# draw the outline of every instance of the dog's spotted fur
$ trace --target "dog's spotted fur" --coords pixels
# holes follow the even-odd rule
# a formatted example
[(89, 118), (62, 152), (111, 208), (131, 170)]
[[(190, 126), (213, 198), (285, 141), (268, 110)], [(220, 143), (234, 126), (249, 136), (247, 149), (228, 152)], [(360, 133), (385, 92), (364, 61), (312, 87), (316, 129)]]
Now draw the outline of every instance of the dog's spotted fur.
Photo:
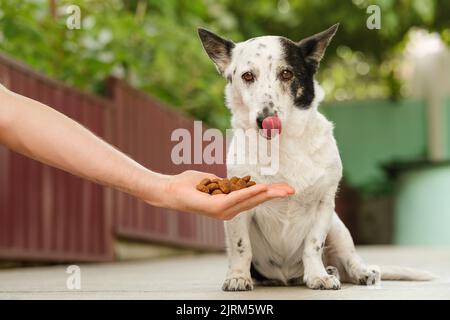
[[(381, 274), (378, 267), (365, 265), (356, 253), (350, 234), (333, 209), (335, 196), (342, 173), (342, 164), (333, 134), (333, 126), (317, 109), (324, 95), (323, 90), (313, 78), (327, 46), (337, 29), (336, 25), (327, 30), (297, 43), (282, 37), (272, 36), (257, 37), (237, 44), (199, 28), (199, 34), (206, 51), (228, 82), (225, 90), (227, 106), (231, 109), (233, 129), (258, 129), (266, 116), (277, 114), (283, 125), (279, 148), (279, 170), (275, 176), (262, 176), (258, 165), (244, 164), (228, 166), (229, 176), (252, 175), (257, 182), (268, 183), (285, 181), (296, 188), (296, 194), (288, 199), (270, 201), (225, 223), (229, 258), (229, 269), (222, 289), (229, 291), (253, 289), (253, 279), (265, 285), (294, 285), (305, 284), (312, 289), (340, 289), (340, 280), (360, 284), (374, 284), (378, 282)], [(390, 278), (406, 279), (401, 270), (390, 273)], [(409, 273), (411, 279), (426, 278), (425, 273)], [(294, 76), (287, 81), (280, 76), (286, 69)], [(253, 74), (253, 81), (246, 81), (242, 76), (249, 71)]]

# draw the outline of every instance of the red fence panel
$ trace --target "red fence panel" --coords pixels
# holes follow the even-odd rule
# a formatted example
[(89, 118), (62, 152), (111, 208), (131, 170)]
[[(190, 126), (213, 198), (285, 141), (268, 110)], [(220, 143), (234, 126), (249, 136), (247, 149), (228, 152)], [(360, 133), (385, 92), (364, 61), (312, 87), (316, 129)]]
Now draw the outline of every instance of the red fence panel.
[[(106, 204), (104, 199), (109, 191), (99, 186), (37, 162), (10, 151), (0, 146), (0, 258), (24, 260), (29, 259), (60, 261), (104, 261), (113, 259), (113, 240), (111, 211), (105, 210)], [(47, 104), (71, 117), (101, 136), (106, 136), (107, 101), (74, 90), (32, 71), (28, 68), (10, 59), (0, 55), (0, 83), (16, 92)]]
[[(171, 135), (174, 130), (180, 128), (187, 128), (193, 136), (194, 123), (192, 119), (184, 117), (157, 101), (117, 79), (111, 79), (109, 84), (111, 95), (117, 109), (115, 122), (116, 126), (116, 146), (150, 169), (167, 174), (176, 174), (188, 169), (207, 171), (223, 177), (226, 172), (225, 165), (201, 165), (191, 164), (175, 165), (171, 159), (171, 151), (176, 142), (171, 142)], [(127, 195), (116, 193), (115, 198), (115, 232), (120, 236), (139, 239), (161, 241), (184, 246), (211, 249), (224, 249), (224, 234), (222, 222), (205, 217), (164, 209), (149, 206)]]

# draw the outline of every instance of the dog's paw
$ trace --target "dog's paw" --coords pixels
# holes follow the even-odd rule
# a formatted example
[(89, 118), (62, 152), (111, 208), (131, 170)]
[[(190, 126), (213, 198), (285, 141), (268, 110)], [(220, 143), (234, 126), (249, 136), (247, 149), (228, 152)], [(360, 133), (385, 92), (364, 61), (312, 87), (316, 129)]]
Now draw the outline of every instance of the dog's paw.
[(327, 274), (332, 275), (334, 275), (339, 281), (340, 279), (340, 277), (339, 272), (337, 268), (333, 266), (327, 266), (326, 269)]
[(253, 283), (251, 278), (246, 276), (241, 275), (238, 275), (234, 276), (230, 276), (226, 278), (223, 284), (222, 289), (224, 291), (249, 291), (253, 290)]
[(324, 275), (326, 276), (322, 276), (310, 277), (312, 278), (306, 280), (306, 284), (308, 288), (314, 289), (327, 290), (337, 290), (341, 288), (339, 279), (334, 275)]
[(364, 268), (357, 274), (356, 279), (356, 283), (360, 285), (365, 285), (369, 286), (378, 284), (381, 280), (381, 273), (379, 267), (375, 265), (371, 265)]

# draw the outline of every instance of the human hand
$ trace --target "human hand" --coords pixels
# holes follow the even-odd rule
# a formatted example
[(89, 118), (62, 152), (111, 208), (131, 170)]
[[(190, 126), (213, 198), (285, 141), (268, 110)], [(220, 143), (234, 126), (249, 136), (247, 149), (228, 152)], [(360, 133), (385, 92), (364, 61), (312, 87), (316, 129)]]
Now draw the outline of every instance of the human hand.
[(172, 176), (167, 176), (164, 193), (165, 195), (164, 206), (183, 211), (202, 214), (216, 219), (227, 220), (231, 219), (239, 213), (252, 208), (266, 201), (276, 198), (283, 198), (293, 194), (294, 192), (293, 188), (284, 183), (270, 184), (257, 184), (251, 187), (235, 191), (229, 194), (210, 195), (197, 190), (196, 186), (202, 179), (207, 178), (213, 179), (218, 177), (212, 174), (196, 171), (189, 170), (180, 174)]

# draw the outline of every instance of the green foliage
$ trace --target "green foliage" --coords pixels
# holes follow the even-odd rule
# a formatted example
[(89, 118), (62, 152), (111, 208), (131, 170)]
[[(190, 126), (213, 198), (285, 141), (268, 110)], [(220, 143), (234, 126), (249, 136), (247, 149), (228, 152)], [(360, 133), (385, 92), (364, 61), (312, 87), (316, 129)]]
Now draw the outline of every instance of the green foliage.
[[(283, 35), (296, 40), (320, 31), (337, 22), (341, 22), (341, 27), (326, 56), (319, 77), (327, 92), (329, 99), (377, 98), (399, 95), (399, 86), (395, 77), (395, 54), (401, 46), (405, 35), (412, 26), (420, 26), (441, 32), (444, 40), (450, 43), (450, 2), (443, 0), (384, 0), (374, 1), (358, 0), (348, 1), (266, 0), (245, 2), (234, 0), (182, 0), (178, 1), (142, 0), (55, 0), (59, 11), (56, 17), (51, 17), (48, 0), (26, 0), (18, 1), (0, 0), (0, 49), (16, 58), (24, 61), (40, 71), (74, 86), (96, 93), (102, 93), (104, 80), (110, 74), (126, 79), (132, 84), (195, 117), (207, 121), (210, 125), (224, 129), (228, 126), (228, 112), (224, 106), (223, 89), (225, 82), (217, 73), (201, 47), (196, 32), (197, 26), (203, 26), (236, 41), (265, 34)], [(82, 25), (81, 30), (69, 30), (66, 26), (67, 14), (64, 7), (74, 3), (81, 7)], [(368, 4), (379, 4), (382, 12), (382, 30), (367, 30), (366, 25)]]

